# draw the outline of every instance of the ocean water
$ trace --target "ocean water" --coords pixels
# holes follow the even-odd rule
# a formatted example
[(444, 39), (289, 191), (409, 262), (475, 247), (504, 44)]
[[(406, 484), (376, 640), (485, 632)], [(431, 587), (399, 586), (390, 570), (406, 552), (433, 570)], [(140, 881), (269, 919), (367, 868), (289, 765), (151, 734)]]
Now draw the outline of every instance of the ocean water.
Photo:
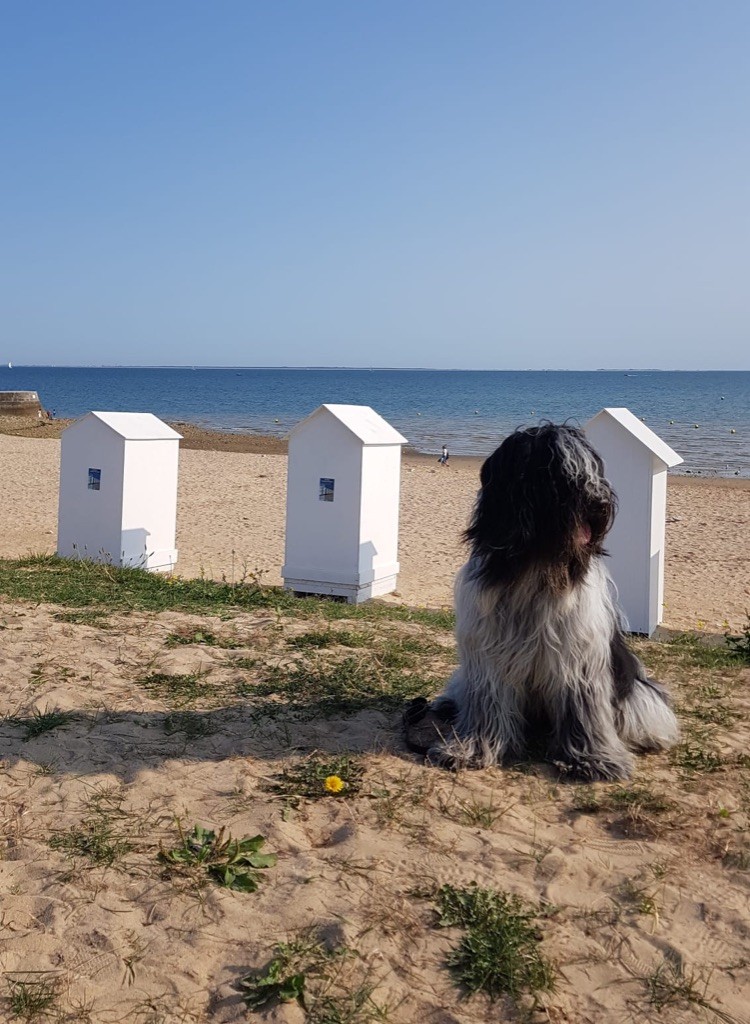
[(182, 420), (221, 430), (285, 435), (297, 422), (324, 402), (370, 405), (406, 436), (417, 451), (437, 453), (444, 442), (454, 454), (487, 455), (514, 428), (544, 420), (582, 424), (604, 406), (626, 406), (663, 438), (686, 460), (678, 470), (695, 474), (750, 477), (750, 371), (473, 371), (332, 369), (64, 367), (1, 366), (0, 390), (37, 390), (44, 406), (60, 417), (77, 417), (91, 410), (149, 411), (168, 421)]

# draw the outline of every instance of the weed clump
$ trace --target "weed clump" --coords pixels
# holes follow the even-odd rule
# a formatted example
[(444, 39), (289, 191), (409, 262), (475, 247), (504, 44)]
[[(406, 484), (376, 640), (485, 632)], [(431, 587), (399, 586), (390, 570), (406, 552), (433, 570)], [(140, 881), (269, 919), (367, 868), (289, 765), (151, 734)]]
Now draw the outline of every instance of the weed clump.
[(750, 613), (747, 614), (747, 625), (742, 629), (738, 635), (733, 635), (728, 632), (725, 635), (725, 642), (731, 655), (739, 660), (750, 663)]
[(366, 1024), (387, 1019), (387, 1009), (375, 1003), (372, 996), (375, 986), (368, 982), (367, 971), (362, 969), (362, 957), (357, 951), (346, 946), (328, 947), (313, 936), (305, 934), (289, 942), (278, 943), (273, 947), (274, 957), (264, 969), (247, 974), (238, 981), (237, 986), (249, 1011), (258, 1011), (272, 1004), (295, 1002), (304, 1010), (306, 1024)]
[(208, 879), (222, 887), (244, 892), (256, 892), (260, 879), (260, 870), (275, 866), (277, 859), (276, 854), (263, 854), (259, 852), (266, 839), (260, 835), (235, 839), (222, 828), (218, 834), (197, 824), (187, 836), (178, 825), (182, 845), (169, 850), (160, 849), (159, 858), (167, 867), (169, 873), (178, 873), (186, 876), (200, 886)]
[(350, 754), (328, 755), (313, 754), (309, 757), (293, 765), (287, 767), (274, 776), (269, 788), (274, 792), (287, 797), (287, 802), (295, 807), (302, 799), (315, 800), (335, 795), (349, 797), (357, 795), (360, 791), (364, 769), (360, 759)]
[(111, 867), (134, 848), (124, 835), (117, 832), (111, 819), (105, 815), (94, 815), (82, 821), (79, 825), (52, 835), (48, 842), (51, 849), (61, 852), (68, 857), (73, 858), (77, 856), (84, 857), (97, 866)]
[(444, 885), (437, 891), (435, 899), (439, 915), (439, 926), (459, 926), (467, 930), (459, 945), (449, 956), (448, 963), (460, 983), (472, 994), (482, 991), (494, 1000), (505, 994), (515, 1000), (525, 993), (532, 994), (553, 988), (555, 974), (553, 966), (540, 952), (541, 935), (534, 923), (538, 913), (519, 896), (472, 885), (466, 888)]

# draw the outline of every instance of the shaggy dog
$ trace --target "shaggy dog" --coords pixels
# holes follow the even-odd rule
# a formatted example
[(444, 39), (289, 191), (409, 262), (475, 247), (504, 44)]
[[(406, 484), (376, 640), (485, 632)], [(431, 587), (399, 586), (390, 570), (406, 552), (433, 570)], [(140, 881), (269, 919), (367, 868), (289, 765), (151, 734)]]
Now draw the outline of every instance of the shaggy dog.
[(578, 428), (548, 424), (516, 431), (482, 464), (481, 488), (465, 538), (472, 550), (455, 583), (456, 631), (460, 664), (442, 694), (430, 705), (422, 698), (409, 705), (404, 716), (407, 742), (437, 764), (486, 766), (520, 759), (531, 750), (546, 757), (568, 776), (591, 781), (629, 778), (633, 765), (632, 751), (664, 750), (675, 742), (679, 731), (664, 688), (648, 676), (640, 660), (626, 647), (621, 617), (603, 561), (603, 541), (614, 520), (617, 499), (603, 474), (603, 462)]

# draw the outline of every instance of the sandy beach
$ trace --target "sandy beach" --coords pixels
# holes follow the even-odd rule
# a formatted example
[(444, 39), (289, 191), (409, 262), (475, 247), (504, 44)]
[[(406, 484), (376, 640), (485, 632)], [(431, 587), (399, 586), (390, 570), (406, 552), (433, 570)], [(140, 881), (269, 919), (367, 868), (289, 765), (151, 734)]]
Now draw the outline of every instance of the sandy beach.
[[(83, 609), (0, 596), (0, 894), (0, 1018), (78, 1024), (207, 1024), (256, 1020), (274, 1024), (485, 1024), (488, 1020), (556, 1024), (651, 1020), (682, 1024), (710, 1018), (742, 1023), (750, 987), (747, 964), (748, 739), (750, 669), (740, 663), (710, 661), (688, 644), (635, 640), (639, 655), (669, 688), (681, 721), (683, 743), (670, 753), (638, 758), (632, 783), (580, 785), (562, 783), (551, 766), (534, 763), (453, 774), (430, 766), (404, 747), (400, 718), (405, 696), (438, 690), (456, 662), (454, 640), (439, 617), (395, 618), (398, 607), (343, 621), (325, 616), (344, 607), (323, 602), (308, 617), (278, 608), (143, 611), (127, 597)], [(247, 438), (217, 441), (197, 431), (181, 454), (178, 533), (180, 574), (232, 579), (255, 574), (276, 584), (282, 557), (286, 457), (276, 442)], [(748, 597), (749, 488), (741, 483), (673, 479), (669, 488), (666, 624), (714, 631), (742, 626)], [(533, 940), (554, 971), (555, 986), (532, 997), (468, 997), (447, 965), (466, 932), (459, 927), (440, 927), (436, 904), (445, 885), (469, 899), (477, 887), (510, 894), (534, 915)], [(475, 494), (478, 460), (454, 460), (448, 467), (406, 454), (403, 463), (400, 601), (429, 606), (449, 604), (453, 575), (463, 556), (459, 539)], [(0, 556), (54, 551), (60, 443), (56, 437), (0, 436)], [(182, 850), (195, 825), (239, 839), (261, 835), (270, 860), (252, 892), (221, 887), (200, 865), (167, 867), (164, 852)], [(307, 966), (308, 1006), (276, 1000), (252, 1013), (243, 1000), (278, 954), (277, 942), (327, 952), (322, 980)], [(345, 784), (337, 796), (323, 787), (332, 773)], [(30, 1013), (35, 1000), (44, 1002), (46, 1016)]]
[[(235, 580), (257, 573), (266, 584), (279, 584), (283, 559), (286, 462), (284, 443), (276, 439), (212, 433), (186, 424), (175, 424), (186, 437), (181, 444), (177, 532), (179, 576)], [(750, 601), (750, 480), (702, 479), (670, 476), (668, 492), (664, 626), (720, 632), (744, 625)], [(444, 468), (433, 458), (404, 453), (400, 529), (400, 575), (396, 599), (415, 606), (450, 606), (454, 575), (465, 557), (460, 538), (469, 516), (478, 483), (479, 458), (455, 458)], [(58, 478), (61, 422), (26, 431), (34, 436), (0, 436), (0, 557), (55, 551)]]

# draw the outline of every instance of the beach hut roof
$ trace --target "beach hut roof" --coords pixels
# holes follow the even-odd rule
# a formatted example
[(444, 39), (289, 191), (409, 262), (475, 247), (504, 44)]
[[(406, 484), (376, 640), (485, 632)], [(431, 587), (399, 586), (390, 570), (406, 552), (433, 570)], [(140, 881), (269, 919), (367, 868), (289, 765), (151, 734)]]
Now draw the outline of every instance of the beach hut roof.
[(321, 415), (332, 415), (365, 445), (401, 445), (407, 443), (407, 439), (370, 407), (357, 405), (333, 404), (323, 404), (294, 427), (290, 437), (315, 418)]
[(126, 440), (147, 440), (180, 439), (182, 436), (153, 414), (147, 413), (111, 412), (92, 411), (70, 427), (75, 427), (92, 418), (100, 422)]
[(613, 408), (609, 407), (602, 410), (586, 424), (584, 430), (588, 430), (592, 424), (605, 417), (613, 420), (637, 439), (654, 455), (671, 468), (683, 462), (683, 458), (627, 408)]

